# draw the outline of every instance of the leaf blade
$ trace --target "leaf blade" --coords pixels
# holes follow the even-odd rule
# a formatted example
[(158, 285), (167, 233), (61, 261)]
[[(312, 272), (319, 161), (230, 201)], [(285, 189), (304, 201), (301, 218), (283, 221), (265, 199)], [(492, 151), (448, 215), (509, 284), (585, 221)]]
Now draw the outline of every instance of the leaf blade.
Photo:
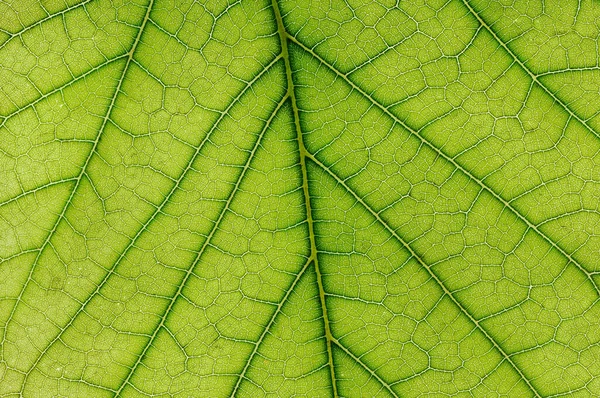
[(588, 46), (600, 37), (593, 22), (596, 10), (587, 2), (562, 6), (516, 2), (508, 7), (463, 0), (420, 2), (333, 0), (328, 2), (213, 0), (207, 2), (160, 0), (125, 4), (96, 0), (43, 6), (30, 1), (30, 13), (11, 20), (20, 4), (0, 3), (0, 55), (0, 173), (8, 182), (0, 188), (1, 394), (87, 396), (270, 396), (418, 396), (422, 395), (549, 396), (595, 394), (599, 369), (594, 363), (599, 348), (597, 250), (597, 167), (600, 145), (595, 132), (597, 85), (595, 79), (597, 56)]

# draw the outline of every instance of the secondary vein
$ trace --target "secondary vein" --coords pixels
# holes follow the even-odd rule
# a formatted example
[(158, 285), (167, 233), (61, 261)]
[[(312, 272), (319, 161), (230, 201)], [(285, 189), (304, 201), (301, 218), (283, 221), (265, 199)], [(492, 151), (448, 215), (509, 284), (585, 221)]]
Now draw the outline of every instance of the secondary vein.
[(122, 251), (118, 258), (107, 272), (104, 278), (81, 306), (75, 315), (71, 319), (62, 329), (58, 335), (54, 338), (40, 354), (30, 369), (33, 369), (53, 344), (61, 338), (61, 337), (77, 318), (77, 314), (84, 312), (85, 308), (100, 291), (114, 273), (117, 267), (129, 252), (136, 244), (142, 235), (148, 228), (165, 206), (186, 177), (188, 171), (192, 169), (192, 166), (205, 144), (209, 142), (213, 132), (217, 129), (222, 119), (228, 114), (231, 109), (248, 90), (252, 87), (253, 83), (270, 70), (273, 65), (281, 58), (276, 56), (261, 72), (242, 89), (225, 110), (221, 114), (211, 129), (196, 149), (185, 168), (169, 192), (155, 209), (153, 213), (130, 241), (126, 248)]
[(287, 95), (284, 95), (282, 99), (278, 104), (265, 124), (264, 127), (256, 141), (252, 150), (249, 154), (243, 169), (238, 178), (223, 208), (220, 212), (219, 216), (198, 252), (196, 258), (187, 270), (183, 279), (179, 285), (177, 291), (171, 299), (161, 318), (160, 322), (154, 329), (154, 331), (147, 343), (126, 377), (116, 392), (115, 396), (118, 396), (125, 386), (128, 385), (131, 378), (142, 361), (145, 355), (154, 342), (161, 328), (166, 328), (165, 324), (172, 312), (173, 305), (182, 294), (183, 290), (194, 270), (219, 227), (236, 194), (243, 179), (250, 167), (251, 162), (265, 134), (271, 123), (287, 99)]
[[(108, 122), (121, 88), (139, 42), (153, 5), (154, 0), (150, 0), (144, 18), (132, 45), (130, 50), (127, 55), (127, 60), (116, 87), (98, 133), (91, 149), (82, 167), (80, 172), (76, 178), (74, 186), (57, 219), (41, 247), (39, 248), (38, 253), (32, 264), (27, 280), (16, 299), (10, 314), (5, 324), (6, 330), (11, 321), (19, 304), (22, 300), (23, 294), (32, 280), (33, 273), (44, 250), (48, 245), (56, 230), (60, 222), (64, 217), (83, 179), (91, 159), (96, 151), (98, 144)], [(5, 333), (0, 346), (4, 346), (4, 343), (7, 333)], [(24, 388), (26, 377), (21, 387)]]

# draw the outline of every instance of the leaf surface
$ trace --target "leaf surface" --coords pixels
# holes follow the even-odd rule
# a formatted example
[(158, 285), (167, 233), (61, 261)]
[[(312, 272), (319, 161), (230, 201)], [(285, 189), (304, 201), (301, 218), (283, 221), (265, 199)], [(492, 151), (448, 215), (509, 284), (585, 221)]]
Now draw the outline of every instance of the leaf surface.
[(237, 396), (378, 397), (544, 397), (600, 395), (600, 212), (598, 208), (600, 193), (600, 7), (594, 1), (439, 1), (157, 0), (3, 1), (0, 7), (0, 396), (51, 397)]

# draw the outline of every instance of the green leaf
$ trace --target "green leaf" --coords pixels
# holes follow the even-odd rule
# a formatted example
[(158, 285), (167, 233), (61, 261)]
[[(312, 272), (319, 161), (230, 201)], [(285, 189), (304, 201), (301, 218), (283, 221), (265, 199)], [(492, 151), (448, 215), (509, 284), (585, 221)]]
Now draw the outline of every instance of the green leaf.
[(0, 0), (0, 397), (182, 397), (259, 396), (430, 397), (591, 397), (600, 395), (600, 44), (600, 5), (592, 0), (567, 1), (403, 0), (204, 0)]

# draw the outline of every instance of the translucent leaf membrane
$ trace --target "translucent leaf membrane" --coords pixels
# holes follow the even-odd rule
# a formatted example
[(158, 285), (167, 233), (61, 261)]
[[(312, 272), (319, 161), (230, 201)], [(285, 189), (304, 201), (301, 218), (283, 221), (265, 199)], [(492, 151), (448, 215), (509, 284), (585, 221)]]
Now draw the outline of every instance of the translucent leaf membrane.
[(600, 395), (600, 261), (600, 128), (599, 9), (593, 1), (373, 1), (219, 0), (61, 1), (0, 1), (0, 395), (10, 397), (228, 397), (448, 397), (586, 397)]

